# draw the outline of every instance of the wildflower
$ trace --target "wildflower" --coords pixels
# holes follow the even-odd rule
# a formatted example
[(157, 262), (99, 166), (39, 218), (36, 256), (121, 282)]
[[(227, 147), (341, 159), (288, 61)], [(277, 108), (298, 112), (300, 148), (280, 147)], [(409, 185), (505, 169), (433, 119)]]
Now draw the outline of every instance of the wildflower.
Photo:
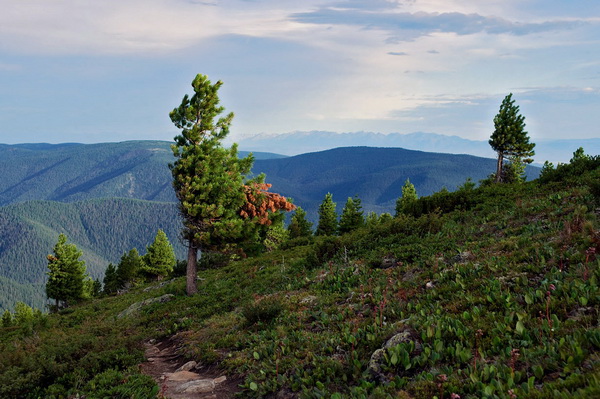
[(450, 395), (450, 399), (459, 399), (461, 398), (460, 395), (456, 394), (457, 393), (453, 393)]

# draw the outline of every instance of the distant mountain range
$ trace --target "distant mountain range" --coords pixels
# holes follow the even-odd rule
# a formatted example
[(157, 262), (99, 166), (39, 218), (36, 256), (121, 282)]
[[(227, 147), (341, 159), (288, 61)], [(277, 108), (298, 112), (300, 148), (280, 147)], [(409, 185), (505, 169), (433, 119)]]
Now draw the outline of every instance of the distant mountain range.
[[(51, 252), (59, 234), (63, 233), (82, 251), (91, 276), (101, 278), (109, 262), (117, 263), (123, 253), (134, 247), (143, 253), (153, 239), (158, 228), (163, 229), (176, 249), (179, 258), (183, 258), (185, 251), (178, 237), (181, 226), (171, 185), (171, 175), (167, 165), (173, 161), (169, 142), (150, 141), (85, 145), (81, 144), (58, 144), (0, 145), (0, 277), (0, 308), (11, 308), (18, 299), (38, 307), (43, 307), (43, 290), (47, 266), (46, 255)], [(328, 191), (333, 194), (339, 214), (347, 198), (357, 195), (362, 199), (364, 211), (394, 212), (395, 201), (401, 194), (401, 188), (408, 177), (414, 184), (419, 195), (428, 195), (445, 187), (452, 191), (470, 177), (476, 182), (494, 171), (496, 160), (466, 155), (438, 154), (394, 148), (348, 147), (287, 157), (271, 153), (255, 153), (254, 173), (266, 173), (266, 181), (273, 184), (272, 191), (290, 197), (308, 212), (310, 219), (316, 220), (318, 206)], [(530, 167), (528, 173), (531, 178), (538, 176), (539, 169)]]
[[(388, 134), (365, 132), (337, 133), (324, 131), (298, 131), (283, 134), (262, 134), (247, 138), (238, 141), (240, 148), (251, 151), (268, 151), (288, 155), (293, 155), (324, 150), (339, 147), (353, 146), (394, 147), (431, 152), (457, 154), (467, 154), (489, 158), (497, 156), (486, 141), (478, 141), (465, 139), (457, 136), (449, 136), (431, 133), (418, 132), (407, 134), (394, 133)], [(593, 139), (531, 140), (536, 143), (535, 149), (536, 153), (535, 162), (541, 164), (548, 160), (554, 163), (569, 161), (573, 152), (579, 147), (583, 147), (587, 154), (595, 155), (600, 154), (600, 138)]]

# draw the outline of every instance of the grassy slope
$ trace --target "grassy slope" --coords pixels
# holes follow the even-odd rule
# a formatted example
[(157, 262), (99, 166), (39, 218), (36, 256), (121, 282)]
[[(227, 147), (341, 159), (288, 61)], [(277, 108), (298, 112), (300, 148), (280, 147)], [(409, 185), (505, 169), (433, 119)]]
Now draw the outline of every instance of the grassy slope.
[[(481, 188), (471, 194), (477, 201), (471, 209), (414, 218), (407, 216), (339, 238), (322, 239), (309, 246), (298, 246), (200, 273), (200, 294), (186, 298), (182, 278), (160, 289), (98, 300), (68, 310), (65, 314), (42, 317), (32, 325), (0, 329), (0, 397), (34, 397), (51, 392), (88, 393), (88, 398), (101, 397), (102, 389), (113, 389), (111, 397), (144, 398), (159, 391), (134, 368), (141, 359), (141, 340), (170, 337), (180, 343), (182, 355), (242, 377), (242, 397), (264, 397), (279, 392), (298, 397), (449, 398), (453, 392), (463, 398), (547, 398), (596, 397), (600, 396), (599, 260), (585, 253), (590, 247), (600, 251), (599, 224), (593, 207), (598, 205), (599, 169), (586, 181), (592, 185), (569, 182)], [(415, 352), (409, 344), (396, 346), (385, 353), (382, 374), (376, 379), (367, 372), (370, 355), (392, 335), (408, 327), (423, 350)], [(173, 293), (175, 301), (150, 306), (134, 317), (116, 320), (115, 315), (137, 300)], [(394, 259), (397, 265), (386, 269), (378, 268), (383, 258)]]

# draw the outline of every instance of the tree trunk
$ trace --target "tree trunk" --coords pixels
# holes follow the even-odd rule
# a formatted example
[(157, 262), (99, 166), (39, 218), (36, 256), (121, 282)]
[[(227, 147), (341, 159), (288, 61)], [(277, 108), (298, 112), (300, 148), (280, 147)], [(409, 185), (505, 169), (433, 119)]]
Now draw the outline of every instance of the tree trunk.
[(188, 296), (196, 294), (198, 290), (197, 285), (197, 253), (198, 249), (194, 246), (192, 242), (190, 241), (188, 249), (188, 260), (186, 272), (186, 292)]
[(495, 182), (498, 183), (502, 182), (503, 179), (502, 178), (503, 157), (502, 153), (498, 152), (497, 166), (496, 177)]

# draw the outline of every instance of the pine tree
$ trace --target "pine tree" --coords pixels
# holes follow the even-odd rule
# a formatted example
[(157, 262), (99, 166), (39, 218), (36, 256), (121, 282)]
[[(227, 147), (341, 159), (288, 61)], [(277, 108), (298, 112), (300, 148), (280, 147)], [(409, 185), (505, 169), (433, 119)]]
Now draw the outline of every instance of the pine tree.
[(349, 197), (344, 207), (340, 218), (339, 229), (339, 233), (342, 234), (350, 232), (355, 230), (363, 226), (365, 222), (364, 219), (360, 197), (359, 199), (356, 195), (355, 198)]
[(198, 74), (192, 82), (194, 93), (191, 97), (185, 95), (180, 105), (170, 113), (171, 120), (182, 132), (175, 137), (175, 144), (171, 146), (176, 160), (170, 167), (173, 178), (173, 186), (179, 202), (179, 210), (184, 223), (183, 236), (188, 243), (188, 260), (186, 274), (186, 293), (191, 295), (197, 292), (196, 282), (198, 251), (225, 252), (243, 251), (240, 244), (247, 244), (250, 238), (258, 237), (257, 231), (260, 225), (268, 225), (272, 222), (268, 215), (280, 209), (290, 210), (295, 207), (283, 197), (267, 191), (270, 186), (264, 183), (264, 174), (246, 183), (245, 176), (249, 174), (253, 163), (252, 155), (239, 160), (236, 143), (228, 149), (220, 145), (229, 132), (234, 113), (219, 117), (225, 109), (219, 103), (218, 91), (223, 82), (212, 84), (205, 75)]
[(119, 288), (119, 282), (116, 268), (111, 262), (105, 271), (105, 275), (103, 281), (103, 292), (106, 294), (110, 294), (116, 292)]
[(176, 259), (173, 248), (170, 243), (164, 231), (159, 229), (152, 244), (147, 247), (147, 253), (142, 258), (141, 271), (145, 274), (159, 280), (168, 275), (172, 272), (177, 260)]
[(7, 309), (8, 310), (5, 310), (2, 316), (2, 327), (11, 327), (13, 324), (13, 317), (11, 312)]
[(21, 326), (34, 320), (34, 310), (28, 305), (22, 302), (16, 302), (15, 306), (14, 323)]
[(238, 239), (244, 228), (244, 221), (238, 213), (245, 201), (244, 178), (250, 171), (253, 161), (252, 155), (239, 160), (235, 143), (229, 150), (221, 146), (221, 142), (228, 134), (233, 116), (232, 112), (214, 121), (225, 109), (219, 105), (218, 91), (222, 84), (221, 80), (213, 85), (206, 76), (198, 74), (192, 82), (194, 94), (191, 98), (185, 95), (180, 106), (170, 113), (171, 120), (182, 133), (174, 138), (176, 143), (171, 147), (176, 160), (170, 167), (172, 173), (174, 190), (179, 201), (179, 208), (184, 224), (183, 237), (188, 241), (187, 292), (189, 296), (197, 292), (196, 279), (198, 250), (222, 250)]
[(82, 254), (74, 244), (67, 244), (67, 238), (64, 234), (60, 234), (58, 241), (54, 248), (54, 253), (47, 256), (49, 272), (48, 273), (48, 281), (46, 285), (46, 291), (47, 297), (55, 299), (55, 306), (58, 311), (61, 301), (66, 306), (82, 299), (84, 294), (85, 262), (79, 259)]
[(333, 200), (332, 193), (327, 193), (324, 199), (320, 205), (318, 210), (319, 218), (317, 229), (315, 235), (319, 236), (322, 235), (333, 235), (337, 234), (338, 224), (336, 209), (336, 204)]
[(397, 200), (396, 205), (396, 216), (406, 212), (412, 203), (414, 203), (418, 198), (416, 190), (413, 184), (412, 184), (408, 178), (402, 188), (402, 196)]
[(312, 236), (312, 229), (313, 223), (307, 220), (307, 216), (306, 211), (299, 207), (297, 207), (295, 212), (291, 219), (288, 229), (290, 239), (301, 237), (308, 237)]
[(268, 252), (278, 249), (281, 245), (283, 243), (289, 239), (289, 235), (288, 231), (284, 226), (284, 221), (282, 217), (281, 219), (274, 223), (270, 225), (267, 231), (266, 236), (264, 243), (265, 247)]
[(504, 165), (504, 159), (511, 159), (511, 162), (517, 164), (521, 163), (528, 164), (534, 160), (529, 158), (536, 154), (533, 150), (535, 144), (529, 142), (529, 138), (525, 129), (525, 118), (519, 114), (519, 107), (512, 98), (512, 92), (504, 98), (500, 107), (499, 112), (494, 119), (494, 125), (495, 129), (489, 141), (490, 146), (497, 152), (497, 167), (495, 177), (496, 182), (505, 182)]
[(119, 289), (128, 287), (135, 282), (139, 275), (141, 268), (142, 264), (142, 260), (136, 248), (132, 248), (129, 252), (123, 254), (118, 265), (116, 270), (118, 290)]

